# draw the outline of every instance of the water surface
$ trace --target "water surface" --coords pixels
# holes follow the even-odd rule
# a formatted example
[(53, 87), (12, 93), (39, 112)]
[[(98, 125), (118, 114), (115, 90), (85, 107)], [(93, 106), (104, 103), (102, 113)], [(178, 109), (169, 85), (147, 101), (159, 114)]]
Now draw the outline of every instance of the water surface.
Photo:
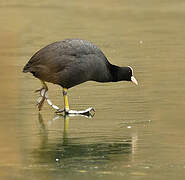
[[(184, 60), (185, 36), (184, 12), (185, 2), (181, 0), (171, 1), (146, 0), (122, 1), (80, 1), (76, 2), (55, 0), (51, 1), (13, 1), (7, 0), (0, 3), (0, 61), (1, 65), (0, 78), (1, 85), (0, 92), (0, 118), (1, 122), (0, 131), (0, 179), (7, 179), (120, 179), (175, 179), (185, 179), (185, 146), (184, 141), (185, 129), (184, 112), (185, 64)], [(94, 82), (88, 82), (68, 90), (71, 109), (83, 109), (93, 106), (97, 111), (93, 118), (79, 117), (58, 117), (51, 108), (45, 105), (40, 115), (35, 105), (38, 95), (33, 92), (40, 87), (40, 82), (30, 75), (21, 72), (24, 65), (37, 50), (49, 43), (67, 38), (77, 38), (88, 39), (100, 47), (112, 63), (122, 66), (131, 65), (134, 69), (135, 75), (139, 82), (139, 86), (135, 86), (131, 83), (123, 82), (102, 84)], [(54, 103), (61, 107), (63, 103), (61, 87), (49, 84), (49, 96)]]

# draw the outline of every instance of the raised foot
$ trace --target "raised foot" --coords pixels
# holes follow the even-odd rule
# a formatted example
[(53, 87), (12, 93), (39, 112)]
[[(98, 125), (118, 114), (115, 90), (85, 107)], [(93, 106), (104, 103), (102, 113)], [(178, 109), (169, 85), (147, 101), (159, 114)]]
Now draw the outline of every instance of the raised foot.
[(40, 94), (39, 98), (37, 100), (37, 104), (35, 104), (39, 107), (38, 108), (40, 112), (42, 108), (45, 100), (47, 98), (45, 96), (47, 92), (47, 89), (43, 88), (37, 90), (34, 92), (39, 92)]
[(39, 98), (37, 100), (37, 104), (36, 105), (38, 106), (39, 112), (41, 110), (45, 100), (46, 100), (46, 101), (48, 104), (49, 105), (54, 109), (58, 111), (59, 109), (60, 111), (60, 108), (52, 103), (50, 99), (48, 97), (48, 90), (46, 88), (42, 88), (37, 90), (34, 92), (39, 92), (40, 94)]
[(93, 117), (95, 113), (95, 109), (91, 107), (85, 110), (79, 110), (81, 111), (74, 110), (70, 110), (66, 112), (65, 110), (60, 110), (56, 111), (57, 114), (64, 113), (62, 114), (66, 114), (70, 116), (75, 116), (79, 115), (84, 116)]

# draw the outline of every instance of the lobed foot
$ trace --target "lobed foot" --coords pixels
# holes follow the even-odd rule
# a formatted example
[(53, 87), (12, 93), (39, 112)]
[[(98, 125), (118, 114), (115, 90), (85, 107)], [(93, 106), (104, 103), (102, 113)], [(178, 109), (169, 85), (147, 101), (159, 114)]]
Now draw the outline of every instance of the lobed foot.
[(40, 96), (37, 100), (37, 104), (35, 104), (39, 107), (38, 108), (40, 112), (42, 108), (45, 100), (46, 99), (45, 94), (46, 96), (47, 89), (43, 88), (37, 90), (34, 92), (40, 92)]
[(79, 110), (81, 111), (73, 110), (66, 111), (64, 110), (60, 110), (56, 111), (57, 114), (62, 113), (66, 114), (70, 116), (75, 116), (80, 115), (93, 117), (95, 113), (95, 109), (91, 107), (85, 110)]

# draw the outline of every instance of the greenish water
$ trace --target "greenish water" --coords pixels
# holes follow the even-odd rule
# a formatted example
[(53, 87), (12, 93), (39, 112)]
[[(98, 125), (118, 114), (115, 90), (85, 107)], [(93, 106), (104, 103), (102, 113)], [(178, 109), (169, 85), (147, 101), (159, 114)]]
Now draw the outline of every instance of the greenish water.
[[(49, 1), (13, 1), (8, 0), (0, 2), (0, 61), (1, 65), (0, 78), (1, 85), (0, 92), (0, 179), (106, 179), (181, 179), (185, 179), (185, 145), (184, 141), (185, 129), (184, 112), (185, 104), (184, 99), (185, 77), (185, 56), (184, 52), (185, 46), (185, 25), (184, 21), (185, 13), (185, 4), (184, 0), (168, 1), (151, 0), (117, 1), (63, 1), (59, 0)], [(67, 38), (80, 38), (89, 40), (100, 47), (112, 63), (122, 66), (130, 65), (134, 68), (135, 76), (139, 82), (139, 86), (135, 86), (131, 83), (123, 82), (102, 84), (93, 82), (84, 83), (69, 90), (70, 105), (72, 109), (84, 109), (92, 106), (97, 110), (94, 118), (56, 116), (52, 109), (45, 104), (43, 110), (40, 115), (35, 105), (38, 95), (33, 92), (40, 87), (40, 82), (28, 74), (22, 74), (22, 68), (32, 55), (39, 49), (47, 44)], [(52, 101), (59, 106), (63, 106), (61, 87), (49, 84), (49, 95)]]

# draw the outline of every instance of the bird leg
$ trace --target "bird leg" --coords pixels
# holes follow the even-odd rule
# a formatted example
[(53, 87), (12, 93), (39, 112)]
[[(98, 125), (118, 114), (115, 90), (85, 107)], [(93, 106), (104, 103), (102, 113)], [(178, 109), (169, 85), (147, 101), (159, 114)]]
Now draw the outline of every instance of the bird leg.
[(42, 85), (42, 88), (35, 91), (36, 92), (40, 92), (40, 96), (37, 100), (37, 105), (40, 112), (42, 108), (45, 100), (46, 100), (49, 105), (53, 108), (58, 111), (60, 108), (52, 103), (50, 99), (48, 97), (48, 91), (47, 93), (48, 89), (48, 88), (45, 82), (43, 81), (41, 81)]
[[(73, 116), (78, 115), (93, 116), (95, 112), (95, 111), (92, 107), (85, 110), (75, 111), (77, 110), (71, 110), (69, 109), (69, 105), (67, 93), (67, 88), (63, 88), (64, 104), (64, 112), (66, 114), (68, 114), (72, 116), (75, 115)], [(55, 113), (59, 113), (63, 112), (63, 111), (60, 110)]]
[(92, 107), (85, 110), (75, 111), (77, 110), (70, 110), (69, 107), (69, 103), (67, 93), (67, 88), (63, 88), (64, 104), (64, 110), (61, 110), (58, 106), (54, 105), (48, 97), (48, 88), (45, 82), (43, 81), (41, 81), (42, 85), (42, 88), (35, 91), (35, 92), (39, 92), (40, 93), (40, 97), (37, 100), (37, 105), (40, 112), (41, 110), (42, 109), (45, 99), (48, 104), (49, 105), (54, 109), (56, 110), (56, 113), (62, 113), (64, 112), (66, 114), (70, 114), (71, 116), (76, 115), (95, 116), (94, 115), (95, 111)]
[(69, 105), (67, 93), (67, 88), (63, 88), (64, 104), (64, 111), (67, 112), (69, 111)]

